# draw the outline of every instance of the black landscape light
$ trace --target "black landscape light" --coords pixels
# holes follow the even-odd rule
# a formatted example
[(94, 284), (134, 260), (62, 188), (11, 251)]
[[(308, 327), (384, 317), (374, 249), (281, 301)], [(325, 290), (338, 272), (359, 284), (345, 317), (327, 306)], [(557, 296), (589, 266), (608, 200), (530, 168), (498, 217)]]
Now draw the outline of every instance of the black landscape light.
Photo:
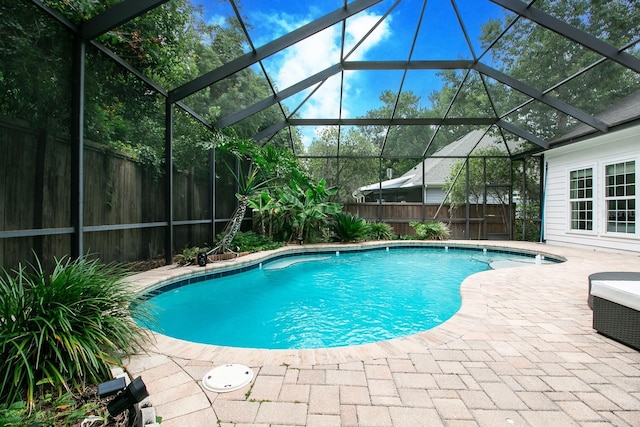
[(198, 265), (202, 267), (206, 266), (207, 262), (207, 253), (203, 251), (204, 252), (199, 252), (197, 256), (197, 261)]
[(140, 402), (149, 395), (146, 389), (146, 386), (140, 377), (136, 377), (129, 385), (125, 387), (125, 382), (124, 378), (118, 378), (98, 385), (98, 393), (99, 397), (107, 397), (116, 394), (113, 400), (106, 406), (110, 416), (115, 417), (127, 409), (131, 408), (136, 404)]
[(100, 398), (105, 398), (116, 394), (122, 391), (126, 388), (126, 382), (124, 377), (120, 377), (100, 384), (99, 383), (97, 393)]

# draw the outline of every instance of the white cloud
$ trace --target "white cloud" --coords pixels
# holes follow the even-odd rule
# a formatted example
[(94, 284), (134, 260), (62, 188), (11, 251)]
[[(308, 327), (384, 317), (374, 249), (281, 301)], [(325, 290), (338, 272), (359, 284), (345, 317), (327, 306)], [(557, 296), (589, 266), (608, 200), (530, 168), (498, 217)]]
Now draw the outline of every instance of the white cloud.
[[(346, 42), (345, 54), (366, 36), (368, 31), (370, 31), (379, 20), (381, 16), (368, 14), (360, 14), (348, 20), (345, 37)], [(362, 60), (366, 58), (366, 54), (374, 47), (388, 39), (391, 33), (390, 29), (391, 17), (389, 16), (375, 28), (375, 29), (362, 43), (355, 52), (348, 57), (349, 60)]]
[[(270, 73), (277, 87), (282, 90), (339, 62), (341, 53), (341, 40), (342, 26), (338, 24), (324, 30), (302, 41), (274, 56), (272, 61), (267, 61)], [(336, 75), (324, 83), (324, 84), (305, 104), (299, 111), (300, 116), (306, 118), (337, 118), (340, 106), (340, 75)], [(345, 55), (366, 35), (381, 17), (372, 13), (363, 12), (348, 19), (345, 32)], [(367, 38), (347, 60), (363, 60), (371, 49), (388, 39), (391, 34), (389, 16)], [(342, 113), (343, 118), (349, 116), (349, 102), (357, 102), (357, 73), (349, 73), (349, 80), (345, 79), (343, 90), (344, 102)], [(282, 29), (298, 28), (304, 23), (287, 21), (286, 16), (272, 17), (273, 24), (278, 23)], [(311, 136), (302, 128), (305, 145), (309, 145)], [(293, 99), (299, 104), (305, 97), (301, 95)]]
[(268, 13), (260, 11), (254, 11), (251, 16), (252, 24), (256, 31), (249, 31), (255, 39), (253, 41), (256, 46), (260, 46), (272, 41), (308, 23), (310, 18), (302, 18), (283, 12), (279, 12), (269, 11)]
[(211, 15), (207, 23), (209, 25), (216, 26), (225, 26), (226, 24), (226, 20), (227, 18), (223, 15)]

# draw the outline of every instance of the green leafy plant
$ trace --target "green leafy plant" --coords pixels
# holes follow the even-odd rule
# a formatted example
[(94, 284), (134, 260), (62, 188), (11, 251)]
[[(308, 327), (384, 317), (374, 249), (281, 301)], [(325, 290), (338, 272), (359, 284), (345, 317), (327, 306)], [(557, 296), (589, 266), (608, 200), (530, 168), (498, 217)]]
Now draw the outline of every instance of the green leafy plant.
[(246, 173), (240, 169), (238, 174), (228, 165), (229, 172), (236, 182), (238, 189), (236, 196), (238, 203), (218, 242), (209, 252), (218, 254), (231, 251), (233, 239), (239, 231), (247, 209), (250, 208), (258, 211), (258, 218), (261, 214), (271, 216), (271, 210), (275, 208), (272, 202), (267, 208), (263, 203), (271, 201), (270, 192), (271, 187), (288, 182), (307, 182), (307, 177), (301, 170), (298, 160), (288, 150), (268, 145), (263, 147), (251, 140), (240, 138), (232, 132), (228, 134), (219, 134), (215, 145), (219, 150), (232, 154), (240, 161), (248, 162), (249, 167)]
[(0, 405), (0, 426), (9, 427), (61, 425), (78, 425), (84, 419), (91, 416), (102, 425), (106, 424), (109, 420), (105, 404), (95, 399), (85, 402), (82, 396), (67, 392), (59, 396), (51, 392), (47, 392), (38, 398), (31, 409), (24, 401), (17, 401), (10, 405), (4, 404)]
[(263, 189), (259, 194), (249, 200), (248, 206), (252, 211), (252, 217), (254, 228), (259, 229), (261, 234), (264, 236), (272, 237), (273, 235), (274, 218), (277, 211), (276, 201), (271, 192), (267, 189)]
[(231, 247), (238, 247), (240, 252), (255, 252), (265, 250), (271, 250), (283, 246), (282, 242), (275, 242), (269, 238), (251, 231), (246, 232), (238, 232), (235, 236), (231, 243)]
[(204, 248), (196, 247), (185, 247), (180, 253), (175, 256), (175, 262), (180, 265), (189, 265), (195, 262), (199, 253), (202, 252), (206, 252), (210, 249), (205, 247)]
[(368, 232), (368, 228), (366, 220), (360, 218), (356, 215), (348, 212), (338, 212), (334, 214), (330, 227), (337, 239), (342, 242), (347, 242), (356, 241), (365, 238)]
[(391, 225), (387, 223), (383, 222), (371, 222), (367, 224), (366, 237), (375, 240), (390, 240), (394, 238), (395, 234)]
[(57, 260), (52, 274), (46, 273), (39, 262), (27, 267), (21, 265), (11, 273), (3, 270), (0, 279), (0, 357), (4, 364), (0, 380), (0, 401), (10, 404), (22, 400), (33, 408), (35, 392), (43, 388), (57, 390), (60, 394), (65, 390), (82, 390), (87, 382), (96, 383), (110, 378), (110, 365), (121, 365), (123, 359), (142, 350), (149, 337), (133, 320), (132, 314), (151, 325), (154, 319), (146, 303), (132, 305), (138, 295), (125, 284), (126, 271), (118, 264), (106, 264), (83, 257), (75, 260), (67, 258)]
[(330, 217), (342, 209), (342, 205), (328, 200), (334, 196), (337, 190), (326, 186), (326, 181), (322, 179), (315, 184), (310, 182), (301, 184), (291, 179), (289, 186), (277, 190), (279, 211), (283, 216), (282, 221), (283, 227), (292, 231), (292, 237), (309, 241), (316, 235), (320, 234), (323, 226), (327, 223)]
[(450, 232), (448, 225), (442, 222), (438, 221), (428, 221), (424, 222), (410, 222), (410, 226), (416, 231), (416, 238), (426, 240), (445, 240), (449, 238)]

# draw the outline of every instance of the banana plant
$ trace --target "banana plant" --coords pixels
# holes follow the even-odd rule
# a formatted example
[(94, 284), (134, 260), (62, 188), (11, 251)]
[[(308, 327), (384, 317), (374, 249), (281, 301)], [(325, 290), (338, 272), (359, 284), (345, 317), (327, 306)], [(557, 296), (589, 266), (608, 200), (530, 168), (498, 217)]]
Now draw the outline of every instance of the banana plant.
[(291, 181), (289, 187), (278, 191), (280, 204), (295, 234), (295, 237), (300, 240), (309, 240), (311, 229), (319, 229), (322, 224), (326, 222), (329, 216), (341, 211), (342, 205), (338, 203), (329, 202), (328, 199), (337, 193), (337, 188), (326, 188), (326, 181), (323, 179), (316, 184), (309, 183), (306, 189), (295, 181)]
[(249, 200), (248, 207), (253, 210), (253, 221), (260, 229), (261, 234), (270, 238), (273, 238), (274, 226), (278, 219), (279, 206), (277, 199), (274, 198), (272, 192), (268, 189), (264, 189), (258, 194)]

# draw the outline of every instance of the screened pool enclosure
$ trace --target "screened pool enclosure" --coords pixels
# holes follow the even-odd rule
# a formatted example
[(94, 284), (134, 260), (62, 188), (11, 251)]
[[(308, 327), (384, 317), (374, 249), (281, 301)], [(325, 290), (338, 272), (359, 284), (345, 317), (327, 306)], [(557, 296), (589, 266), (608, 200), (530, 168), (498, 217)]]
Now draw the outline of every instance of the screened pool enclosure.
[[(244, 0), (104, 0), (97, 2), (50, 0), (22, 0), (0, 4), (0, 172), (0, 264), (11, 267), (36, 255), (47, 262), (64, 255), (94, 254), (107, 261), (132, 261), (160, 258), (170, 262), (175, 253), (188, 246), (213, 245), (237, 206), (238, 177), (247, 174), (248, 163), (217, 147), (221, 139), (274, 147), (295, 157), (311, 180), (338, 189), (332, 199), (363, 218), (391, 223), (398, 234), (410, 234), (409, 222), (437, 219), (451, 224), (453, 237), (463, 239), (539, 239), (543, 207), (545, 150), (614, 131), (639, 121), (640, 61), (640, 4), (634, 0), (323, 0), (299, 2)], [(250, 212), (242, 228), (252, 228)]]

